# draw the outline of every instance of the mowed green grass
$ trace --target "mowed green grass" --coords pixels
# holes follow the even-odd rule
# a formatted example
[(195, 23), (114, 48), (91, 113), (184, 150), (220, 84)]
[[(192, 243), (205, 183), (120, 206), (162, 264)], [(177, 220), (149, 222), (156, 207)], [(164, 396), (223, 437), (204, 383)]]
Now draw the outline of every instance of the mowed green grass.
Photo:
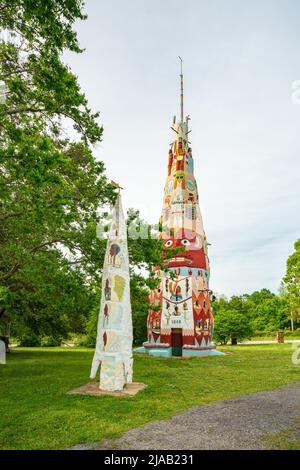
[(149, 386), (134, 397), (125, 398), (106, 396), (94, 397), (65, 394), (70, 390), (88, 382), (93, 350), (87, 349), (39, 348), (19, 348), (8, 356), (7, 364), (0, 367), (0, 449), (62, 449), (81, 443), (99, 441), (105, 438), (113, 438), (130, 429), (154, 420), (167, 418), (194, 405), (206, 404), (210, 402), (253, 392), (267, 390), (300, 380), (300, 366), (293, 364), (291, 358), (293, 350), (290, 344), (276, 345), (254, 345), (228, 346), (220, 348), (234, 353), (226, 356), (186, 359), (174, 359), (158, 358), (137, 354), (134, 359), (134, 380), (145, 383)]

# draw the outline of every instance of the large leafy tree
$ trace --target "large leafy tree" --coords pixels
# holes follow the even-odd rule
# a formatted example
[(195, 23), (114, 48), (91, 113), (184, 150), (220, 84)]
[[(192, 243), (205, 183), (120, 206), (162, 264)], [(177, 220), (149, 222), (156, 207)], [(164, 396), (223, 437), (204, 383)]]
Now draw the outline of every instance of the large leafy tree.
[(246, 339), (251, 339), (253, 332), (249, 319), (242, 314), (237, 311), (238, 310), (220, 310), (217, 315), (215, 319), (214, 336), (216, 340), (222, 342), (220, 343), (226, 344), (229, 339), (234, 346), (239, 341)]
[(294, 252), (288, 257), (287, 262), (286, 274), (284, 278), (284, 288), (285, 294), (287, 298), (289, 306), (289, 312), (291, 321), (292, 329), (300, 323), (300, 239), (294, 243)]
[(76, 35), (72, 28), (75, 20), (86, 18), (82, 12), (82, 2), (78, 0), (0, 0), (0, 26), (2, 30), (0, 45), (0, 82), (4, 91), (0, 105), (0, 321), (8, 323), (11, 319), (18, 319), (17, 330), (22, 324), (36, 334), (64, 334), (71, 328), (79, 328), (80, 319), (88, 308), (92, 284), (101, 274), (100, 269), (105, 243), (95, 238), (98, 206), (114, 200), (114, 190), (104, 177), (104, 163), (96, 161), (92, 154), (91, 145), (102, 139), (102, 129), (98, 123), (98, 113), (92, 112), (74, 74), (61, 60), (61, 53), (67, 49), (77, 53), (81, 52)]
[(256, 331), (261, 331), (272, 332), (284, 329), (288, 325), (287, 310), (287, 300), (276, 295), (275, 294), (272, 298), (266, 299), (256, 306), (256, 307), (252, 313), (251, 320), (252, 327)]

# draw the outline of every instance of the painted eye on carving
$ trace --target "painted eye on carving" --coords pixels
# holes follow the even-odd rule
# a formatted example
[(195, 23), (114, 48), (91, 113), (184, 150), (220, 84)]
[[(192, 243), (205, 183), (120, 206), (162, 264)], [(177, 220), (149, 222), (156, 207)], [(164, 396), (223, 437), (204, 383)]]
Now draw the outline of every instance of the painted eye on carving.
[(165, 244), (166, 247), (171, 247), (173, 245), (173, 241), (172, 240), (168, 240)]
[(187, 239), (183, 239), (182, 241), (181, 239), (181, 244), (185, 246), (189, 246), (190, 245), (190, 241)]

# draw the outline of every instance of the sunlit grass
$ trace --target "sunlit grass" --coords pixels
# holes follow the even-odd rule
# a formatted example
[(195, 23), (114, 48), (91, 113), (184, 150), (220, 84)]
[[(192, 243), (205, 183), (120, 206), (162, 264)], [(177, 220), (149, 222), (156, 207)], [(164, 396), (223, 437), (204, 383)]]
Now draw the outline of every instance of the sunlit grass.
[(99, 441), (104, 438), (116, 437), (131, 428), (142, 425), (150, 421), (167, 418), (194, 405), (199, 405), (226, 398), (263, 390), (267, 390), (300, 380), (300, 367), (292, 363), (291, 358), (293, 350), (289, 344), (255, 345), (227, 346), (219, 349), (235, 352), (231, 355), (188, 359), (171, 359), (150, 357), (146, 355), (136, 355), (134, 363), (134, 380), (149, 385), (146, 389), (140, 392), (134, 397), (122, 398), (108, 396), (94, 397), (66, 394), (70, 389), (88, 383), (93, 350), (78, 348), (74, 349), (52, 348), (19, 348), (9, 355), (6, 366), (0, 366), (0, 404), (1, 408), (0, 435), (0, 449), (61, 449), (81, 443)]

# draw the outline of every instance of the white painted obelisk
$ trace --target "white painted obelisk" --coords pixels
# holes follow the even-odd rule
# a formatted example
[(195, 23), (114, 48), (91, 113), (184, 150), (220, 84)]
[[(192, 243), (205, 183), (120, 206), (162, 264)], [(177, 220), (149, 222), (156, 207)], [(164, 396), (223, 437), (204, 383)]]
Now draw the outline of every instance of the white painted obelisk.
[(93, 359), (90, 377), (94, 379), (100, 365), (100, 390), (109, 391), (123, 390), (127, 383), (132, 383), (132, 366), (133, 362), (132, 353), (132, 321), (130, 297), (130, 283), (126, 225), (122, 208), (121, 197), (119, 192), (113, 211), (109, 235), (107, 244), (102, 277), (102, 289), (101, 302), (98, 323), (96, 348)]

